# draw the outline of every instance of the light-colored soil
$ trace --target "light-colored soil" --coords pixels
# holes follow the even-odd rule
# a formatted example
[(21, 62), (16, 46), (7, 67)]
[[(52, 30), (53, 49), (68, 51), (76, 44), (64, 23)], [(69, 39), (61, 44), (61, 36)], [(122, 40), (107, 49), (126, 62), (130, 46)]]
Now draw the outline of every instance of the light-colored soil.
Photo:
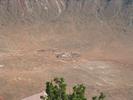
[[(51, 27), (47, 26), (43, 27), (36, 26), (20, 28), (20, 27), (14, 29), (9, 27), (8, 26), (8, 30), (1, 30), (0, 33), (1, 38), (0, 39), (0, 85), (0, 97), (2, 97), (6, 100), (21, 100), (21, 99), (40, 92), (45, 88), (45, 82), (55, 77), (64, 77), (68, 84), (68, 91), (70, 92), (73, 85), (77, 83), (81, 83), (85, 84), (87, 90), (86, 94), (89, 98), (103, 91), (106, 95), (107, 100), (133, 100), (133, 55), (133, 47), (132, 36), (131, 32), (119, 34), (119, 31), (114, 33), (106, 27), (106, 31), (102, 29), (106, 26), (98, 26), (91, 24), (89, 31), (84, 32), (80, 31), (73, 31), (69, 29), (70, 27), (64, 31), (62, 29), (63, 26), (56, 26), (50, 25)], [(97, 31), (94, 30), (94, 26), (95, 27)]]

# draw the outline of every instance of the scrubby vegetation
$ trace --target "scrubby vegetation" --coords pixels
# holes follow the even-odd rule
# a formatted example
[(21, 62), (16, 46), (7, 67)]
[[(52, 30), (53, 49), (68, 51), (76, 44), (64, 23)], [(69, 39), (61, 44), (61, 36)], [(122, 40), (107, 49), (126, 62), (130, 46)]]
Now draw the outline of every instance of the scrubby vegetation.
[[(69, 94), (67, 94), (66, 89), (67, 85), (64, 80), (63, 78), (56, 78), (51, 81), (49, 82), (46, 82), (46, 90), (47, 96), (41, 96), (40, 98), (43, 100), (87, 100), (87, 98), (85, 96), (85, 86), (82, 84), (75, 85), (73, 88), (73, 93)], [(105, 96), (102, 92), (100, 95), (101, 96), (98, 96), (92, 97), (92, 100), (105, 100)]]

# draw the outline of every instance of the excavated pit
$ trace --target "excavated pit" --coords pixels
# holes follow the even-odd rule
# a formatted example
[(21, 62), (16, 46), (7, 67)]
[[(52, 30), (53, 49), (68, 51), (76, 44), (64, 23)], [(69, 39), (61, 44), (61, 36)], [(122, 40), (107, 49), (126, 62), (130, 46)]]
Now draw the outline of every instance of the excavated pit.
[(69, 84), (69, 90), (72, 85), (77, 82), (85, 84), (87, 88), (87, 92), (88, 100), (93, 96), (102, 91), (107, 95), (107, 100), (133, 100), (133, 78), (132, 80), (133, 72), (133, 0), (0, 0), (0, 99), (4, 97), (4, 100), (20, 100), (26, 97), (40, 92), (44, 89), (44, 85), (46, 81), (56, 76), (60, 76), (65, 78)]

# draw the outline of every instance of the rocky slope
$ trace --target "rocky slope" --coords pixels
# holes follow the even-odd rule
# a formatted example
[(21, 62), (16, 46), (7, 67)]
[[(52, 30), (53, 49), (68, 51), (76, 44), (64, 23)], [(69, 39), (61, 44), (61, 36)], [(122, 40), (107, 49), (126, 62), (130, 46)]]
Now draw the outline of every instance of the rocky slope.
[(93, 18), (95, 20), (103, 21), (104, 20), (114, 20), (115, 18), (115, 21), (126, 23), (126, 25), (128, 25), (132, 26), (133, 22), (133, 0), (0, 0), (0, 23), (2, 23), (2, 24), (11, 22), (12, 23), (25, 22), (23, 23), (29, 22), (27, 23), (38, 22), (46, 22), (46, 20), (60, 20), (61, 18), (65, 19), (64, 17), (68, 16), (70, 17), (75, 15), (79, 22), (79, 20), (83, 22)]
[(98, 52), (100, 55), (109, 52), (115, 56), (117, 53), (117, 57), (121, 58), (125, 58), (127, 57), (131, 59), (133, 58), (131, 54), (133, 53), (133, 28), (132, 30), (133, 24), (133, 0), (0, 0), (0, 29), (1, 27), (0, 34), (0, 51), (7, 51), (11, 52), (15, 50), (21, 51), (22, 50), (31, 50), (43, 48), (47, 48), (72, 49), (76, 49), (89, 51), (91, 54), (94, 51)]

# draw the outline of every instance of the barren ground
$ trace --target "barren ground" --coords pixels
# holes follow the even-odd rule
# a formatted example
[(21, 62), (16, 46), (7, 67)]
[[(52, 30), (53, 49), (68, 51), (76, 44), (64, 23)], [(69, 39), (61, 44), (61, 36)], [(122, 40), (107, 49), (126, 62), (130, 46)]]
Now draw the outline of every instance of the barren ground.
[[(54, 77), (64, 77), (69, 85), (68, 92), (72, 86), (77, 83), (83, 83), (87, 88), (86, 94), (89, 99), (93, 96), (102, 91), (107, 95), (106, 100), (133, 100), (133, 62), (132, 64), (133, 58), (133, 47), (132, 38), (127, 35), (123, 36), (121, 40), (114, 36), (117, 34), (107, 34), (110, 36), (106, 36), (106, 31), (100, 29), (101, 33), (96, 34), (92, 34), (96, 32), (94, 31), (87, 32), (90, 35), (84, 34), (80, 34), (80, 32), (72, 31), (70, 29), (66, 29), (67, 35), (59, 31), (58, 26), (50, 28), (46, 28), (44, 32), (42, 28), (36, 26), (31, 28), (21, 28), (19, 27), (15, 29), (11, 28), (5, 28), (9, 30), (1, 30), (0, 37), (1, 35), (0, 44), (1, 48), (0, 53), (0, 95), (6, 100), (20, 100), (26, 97), (39, 92), (43, 90), (45, 86), (45, 82), (52, 79)], [(113, 33), (110, 29), (107, 32)], [(90, 26), (91, 27), (93, 31), (93, 26)], [(56, 28), (53, 30), (49, 29)], [(99, 27), (104, 27), (103, 25)], [(49, 32), (46, 34), (44, 33)]]

